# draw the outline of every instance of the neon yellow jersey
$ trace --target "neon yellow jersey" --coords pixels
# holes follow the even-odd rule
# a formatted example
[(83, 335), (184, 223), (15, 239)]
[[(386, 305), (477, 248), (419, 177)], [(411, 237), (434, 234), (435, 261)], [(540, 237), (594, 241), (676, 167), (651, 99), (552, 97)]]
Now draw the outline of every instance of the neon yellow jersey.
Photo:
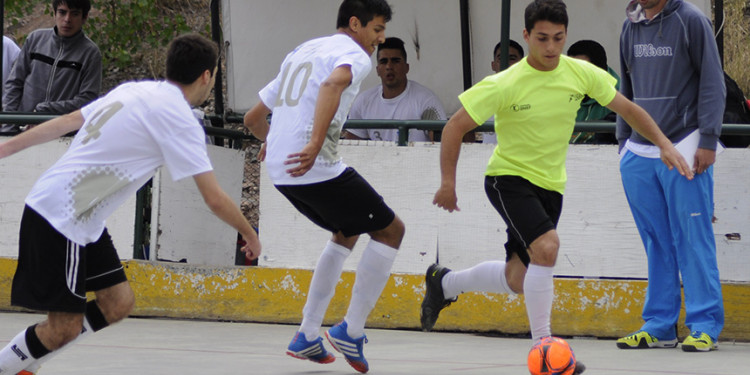
[(553, 71), (540, 71), (531, 67), (525, 58), (504, 71), (487, 77), (460, 95), (459, 99), (467, 112), (478, 125), (495, 115), (495, 127), (498, 143), (488, 163), (486, 175), (491, 176), (512, 175), (519, 176), (544, 189), (564, 193), (566, 179), (565, 160), (578, 109), (584, 96), (588, 95), (604, 105), (609, 104), (616, 96), (615, 79), (608, 72), (589, 63), (562, 55), (558, 66)]

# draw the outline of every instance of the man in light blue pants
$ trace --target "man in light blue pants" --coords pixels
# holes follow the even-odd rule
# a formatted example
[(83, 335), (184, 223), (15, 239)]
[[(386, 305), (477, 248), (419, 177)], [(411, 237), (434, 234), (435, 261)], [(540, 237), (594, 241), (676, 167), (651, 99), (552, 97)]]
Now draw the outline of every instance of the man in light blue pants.
[[(706, 333), (715, 342), (724, 324), (723, 304), (721, 298), (721, 288), (716, 258), (716, 250), (711, 221), (713, 210), (713, 166), (689, 181), (674, 170), (670, 171), (659, 159), (642, 157), (628, 151), (621, 161), (622, 180), (632, 213), (646, 248), (649, 280), (642, 316), (645, 323), (640, 329), (659, 339), (661, 343), (677, 344), (675, 328), (681, 306), (680, 271), (685, 290), (686, 323), (692, 331)], [(681, 218), (676, 221), (669, 218)]]
[(689, 352), (714, 350), (724, 323), (723, 301), (716, 256), (716, 245), (712, 226), (713, 208), (713, 168), (725, 104), (725, 90), (723, 72), (710, 21), (696, 6), (682, 0), (634, 0), (627, 6), (627, 16), (620, 39), (621, 93), (645, 109), (691, 165), (694, 175), (693, 179), (686, 178), (662, 165), (655, 147), (618, 117), (617, 136), (622, 156), (620, 167), (625, 193), (647, 254), (649, 282), (642, 317), (645, 322), (639, 331), (617, 340), (618, 348), (674, 348), (678, 344), (676, 328), (681, 306), (681, 281), (684, 288), (686, 316), (685, 323), (692, 333), (682, 343), (682, 349)]

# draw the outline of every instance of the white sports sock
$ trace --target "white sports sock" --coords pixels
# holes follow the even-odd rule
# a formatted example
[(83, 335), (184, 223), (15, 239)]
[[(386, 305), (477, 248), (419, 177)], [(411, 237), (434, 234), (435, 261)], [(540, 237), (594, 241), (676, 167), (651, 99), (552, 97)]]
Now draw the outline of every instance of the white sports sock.
[(0, 373), (5, 374), (16, 374), (30, 364), (36, 360), (31, 354), (26, 343), (26, 329), (24, 329), (9, 342), (0, 352)]
[(24, 369), (32, 373), (36, 373), (40, 368), (42, 364), (48, 361), (56, 356), (63, 351), (66, 350), (86, 337), (94, 333), (94, 331), (91, 326), (86, 317), (84, 317), (83, 324), (83, 328), (81, 332), (75, 339), (61, 347), (34, 361), (27, 365)]
[(458, 271), (452, 271), (446, 274), (442, 280), (443, 291), (446, 299), (452, 299), (463, 293), (476, 291), (481, 292), (502, 293), (515, 294), (508, 285), (505, 274), (506, 263), (501, 261), (486, 261), (464, 270)]
[(330, 301), (333, 296), (343, 268), (344, 262), (351, 253), (351, 251), (345, 247), (330, 241), (328, 241), (320, 256), (314, 271), (310, 286), (306, 303), (303, 309), (303, 319), (299, 331), (303, 333), (308, 341), (316, 340), (319, 336), (319, 330), (321, 326)]
[(390, 271), (398, 250), (370, 239), (365, 249), (358, 265), (350, 304), (345, 319), (347, 323), (347, 334), (353, 338), (361, 337), (364, 333), (364, 327), (368, 316), (379, 298), (390, 275)]
[(553, 276), (553, 267), (547, 267), (534, 264), (529, 264), (524, 281), (524, 290), (527, 313), (529, 320), (533, 342), (542, 337), (551, 336), (550, 322), (551, 311), (554, 293)]

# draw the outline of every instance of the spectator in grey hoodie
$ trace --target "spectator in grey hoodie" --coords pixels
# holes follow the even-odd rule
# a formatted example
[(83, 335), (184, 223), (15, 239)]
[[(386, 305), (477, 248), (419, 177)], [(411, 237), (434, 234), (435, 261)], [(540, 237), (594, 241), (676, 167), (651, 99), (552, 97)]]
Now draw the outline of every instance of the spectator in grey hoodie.
[[(97, 98), (101, 90), (102, 72), (102, 57), (98, 47), (85, 34), (82, 30), (91, 8), (90, 0), (56, 0), (52, 2), (55, 24), (54, 28), (36, 30), (29, 34), (5, 84), (3, 92), (3, 111), (8, 112), (36, 112), (54, 114), (65, 114), (80, 108)], [(19, 125), (2, 125), (0, 132), (13, 132), (19, 130)]]
[(717, 348), (717, 339), (724, 326), (724, 313), (712, 222), (713, 206), (713, 168), (725, 104), (725, 88), (723, 72), (710, 21), (695, 5), (681, 0), (639, 0), (630, 2), (620, 41), (622, 94), (644, 108), (655, 120), (663, 132), (676, 146), (693, 169), (695, 179), (687, 180), (676, 171), (665, 168), (659, 159), (658, 149), (619, 118), (617, 122), (617, 136), (622, 155), (620, 166), (625, 193), (647, 254), (649, 283), (642, 313), (644, 324), (639, 331), (616, 341), (619, 348), (676, 347), (678, 342), (675, 330), (681, 307), (680, 275), (684, 287), (686, 316), (685, 323), (692, 333), (682, 343), (683, 351), (709, 351)]

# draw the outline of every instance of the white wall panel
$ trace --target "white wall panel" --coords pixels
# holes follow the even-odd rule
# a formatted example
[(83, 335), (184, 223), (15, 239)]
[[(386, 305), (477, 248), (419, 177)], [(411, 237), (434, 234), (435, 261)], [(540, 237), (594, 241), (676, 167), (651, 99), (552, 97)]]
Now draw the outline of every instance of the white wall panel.
[[(0, 256), (9, 257), (16, 257), (18, 253), (18, 232), (25, 199), (31, 188), (41, 174), (54, 164), (64, 153), (70, 145), (70, 138), (62, 138), (23, 151), (7, 158), (0, 159)], [(121, 259), (129, 259), (133, 258), (135, 199), (134, 195), (114, 212), (107, 221), (107, 226), (116, 248)], [(4, 142), (9, 137), (0, 137), (0, 143)]]
[[(341, 152), (345, 161), (369, 181), (406, 224), (406, 235), (393, 269), (397, 273), (421, 273), (435, 260), (439, 240), (439, 262), (451, 268), (465, 268), (485, 260), (504, 259), (505, 225), (485, 196), (483, 185), (483, 172), (492, 149), (488, 145), (470, 144), (462, 147), (457, 176), (457, 191), (461, 212), (448, 213), (432, 205), (433, 195), (439, 185), (439, 145), (418, 144), (413, 147), (398, 147), (378, 142), (343, 141)], [(561, 247), (555, 274), (560, 275), (591, 277), (622, 277), (643, 278), (647, 276), (645, 253), (625, 198), (620, 179), (618, 157), (615, 146), (574, 145), (570, 148), (567, 166), (569, 179), (564, 200), (563, 213), (558, 228), (561, 241)], [(717, 221), (714, 225), (722, 280), (750, 281), (750, 178), (749, 149), (728, 149), (718, 157), (715, 173), (715, 200)], [(298, 212), (273, 188), (264, 170), (261, 176), (260, 233), (264, 251), (260, 264), (268, 266), (312, 269), (330, 234), (312, 224)], [(368, 237), (363, 234), (344, 268), (354, 270)], [(727, 240), (726, 233), (740, 233), (741, 240)]]
[[(169, 174), (160, 170), (154, 184), (154, 203), (152, 223), (151, 258), (178, 261), (184, 258), (193, 264), (234, 265), (237, 232), (217, 218), (204, 203), (191, 177), (173, 183)], [(68, 148), (71, 140), (63, 138), (25, 150), (8, 158), (0, 159), (0, 257), (16, 257), (18, 253), (18, 234), (24, 199), (38, 177), (56, 161)], [(209, 155), (221, 186), (239, 206), (244, 166), (244, 152), (208, 145)], [(121, 259), (131, 259), (133, 255), (135, 211), (136, 198), (133, 194), (107, 221), (107, 226)], [(0, 137), (0, 144), (8, 138)]]
[[(206, 205), (192, 177), (173, 182), (171, 177), (162, 167), (154, 178), (152, 210), (150, 256), (150, 260), (182, 261), (183, 259), (192, 264), (217, 265), (223, 266), (234, 265), (237, 240), (237, 232), (214, 215)], [(209, 145), (208, 150), (215, 174), (220, 185), (239, 207), (240, 202), (245, 156), (243, 151), (230, 149)]]

